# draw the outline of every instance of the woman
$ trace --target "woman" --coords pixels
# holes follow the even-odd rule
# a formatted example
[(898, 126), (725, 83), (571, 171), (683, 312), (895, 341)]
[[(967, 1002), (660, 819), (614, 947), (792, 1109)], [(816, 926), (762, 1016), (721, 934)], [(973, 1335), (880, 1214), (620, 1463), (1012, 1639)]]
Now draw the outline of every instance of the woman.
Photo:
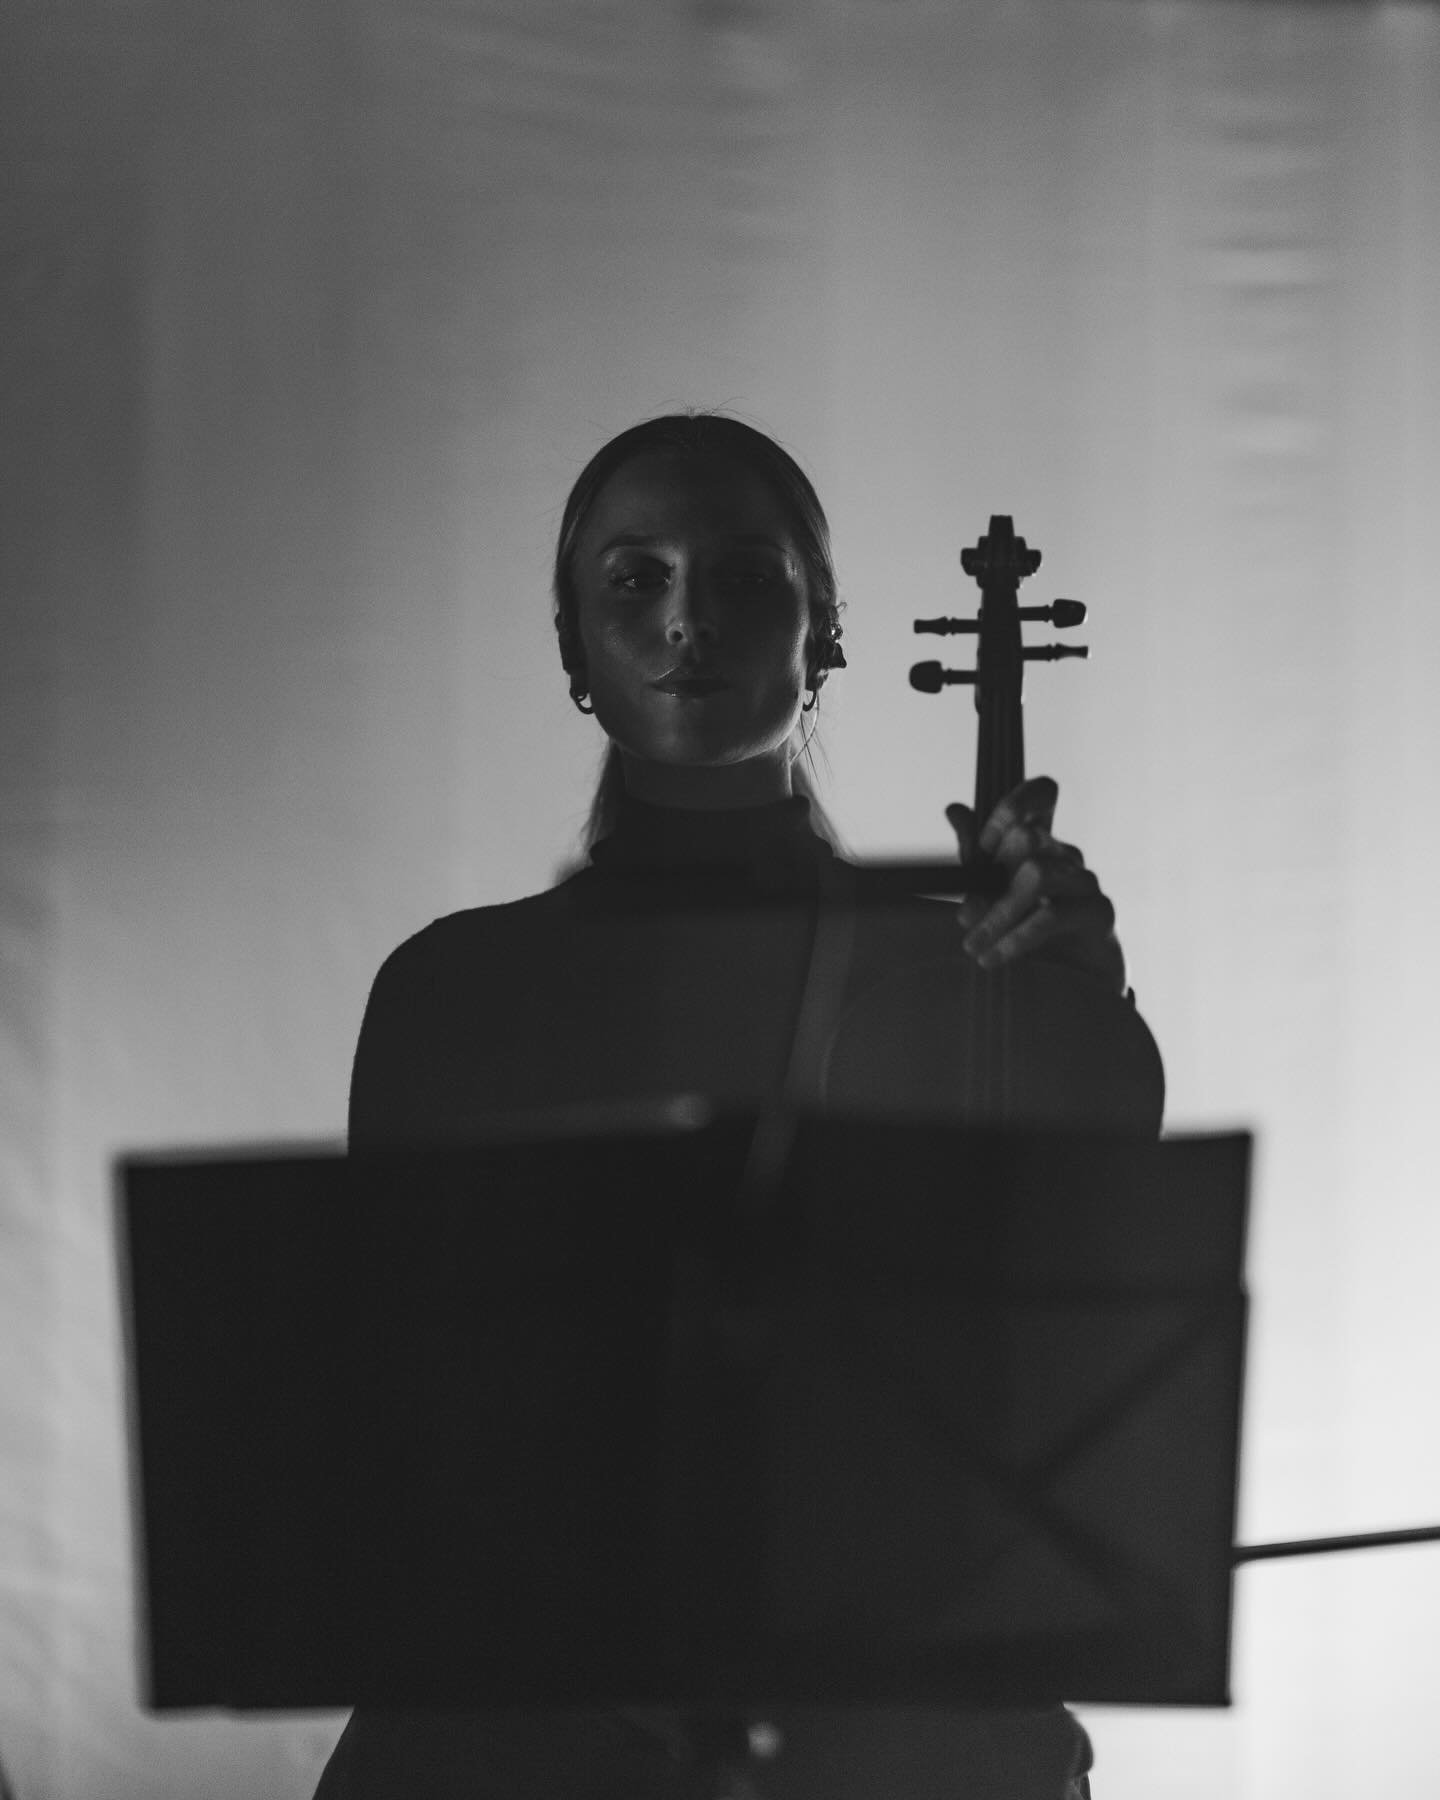
[[(590, 864), (546, 894), (441, 919), (396, 950), (376, 978), (357, 1049), (349, 1114), (352, 1147), (463, 1140), (484, 1113), (692, 1093), (754, 1106), (795, 1090), (802, 1017), (815, 1006), (816, 900), (839, 865), (796, 759), (824, 683), (845, 662), (826, 520), (809, 480), (779, 445), (741, 422), (708, 414), (651, 419), (607, 443), (580, 475), (565, 507), (555, 561), (555, 624), (572, 698), (610, 740), (589, 829)], [(1058, 1799), (1084, 1792), (1085, 1734), (1061, 1708), (1032, 1713), (838, 1713), (790, 1708), (756, 1749), (784, 1748), (766, 1760), (747, 1754), (745, 1737), (717, 1745), (672, 1713), (355, 1717), (322, 1780), (317, 1800), (386, 1795), (487, 1800), (640, 1800), (641, 1796), (839, 1800), (848, 1795)], [(985, 967), (1033, 954), (1067, 962), (1120, 994), (1125, 972), (1110, 905), (1077, 851), (1052, 836), (1056, 784), (1042, 777), (1015, 789), (978, 831), (968, 808), (948, 808), (962, 857), (989, 851), (1011, 872), (1003, 896), (954, 908), (914, 903), (905, 944), (859, 929), (846, 957), (842, 994), (821, 995), (828, 1016), (903, 956), (969, 956)]]

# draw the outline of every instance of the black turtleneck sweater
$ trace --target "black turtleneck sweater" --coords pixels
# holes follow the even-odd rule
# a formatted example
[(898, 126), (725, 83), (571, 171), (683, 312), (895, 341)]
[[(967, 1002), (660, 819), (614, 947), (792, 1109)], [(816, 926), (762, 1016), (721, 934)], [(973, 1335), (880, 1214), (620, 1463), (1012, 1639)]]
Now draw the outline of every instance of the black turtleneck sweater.
[[(355, 1058), (349, 1109), (352, 1147), (463, 1141), (495, 1113), (700, 1093), (721, 1104), (761, 1103), (778, 1095), (788, 1066), (822, 901), (845, 897), (845, 867), (811, 827), (808, 800), (798, 797), (761, 808), (700, 814), (625, 801), (615, 833), (595, 846), (589, 865), (550, 890), (521, 900), (447, 915), (403, 943), (382, 965), (369, 998)], [(617, 1793), (712, 1800), (739, 1790), (774, 1800), (847, 1800), (893, 1792), (963, 1793), (985, 1800), (1073, 1800), (1087, 1791), (1077, 1773), (1089, 1764), (1085, 1735), (1062, 1708), (996, 1713), (929, 1708), (840, 1710), (783, 1708), (786, 1751), (774, 1766), (750, 1770), (751, 1788), (732, 1788), (719, 1765), (698, 1765), (681, 1721), (670, 1713), (355, 1714), (325, 1774), (316, 1800), (476, 1800), (586, 1800)], [(823, 965), (820, 1000), (832, 1022), (873, 982), (908, 962), (963, 957), (950, 909), (919, 900), (852, 914), (840, 959)]]
[[(625, 801), (616, 832), (596, 845), (589, 865), (551, 890), (515, 902), (449, 914), (402, 944), (383, 965), (372, 989), (356, 1053), (350, 1103), (353, 1145), (461, 1140), (489, 1115), (523, 1109), (700, 1093), (722, 1104), (759, 1103), (777, 1096), (787, 1065), (813, 943), (818, 902), (843, 892), (845, 867), (811, 827), (808, 801), (799, 796), (753, 809), (698, 813)], [(856, 995), (903, 961), (961, 958), (959, 935), (946, 907), (917, 901), (863, 912), (852, 924), (840, 964), (828, 970), (822, 1004), (838, 1019)]]

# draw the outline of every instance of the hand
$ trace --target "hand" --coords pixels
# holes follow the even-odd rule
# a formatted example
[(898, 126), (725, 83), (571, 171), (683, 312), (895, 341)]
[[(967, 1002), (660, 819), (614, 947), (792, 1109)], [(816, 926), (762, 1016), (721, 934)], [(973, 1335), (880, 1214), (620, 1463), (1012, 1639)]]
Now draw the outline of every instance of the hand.
[(1057, 782), (1041, 775), (1021, 783), (998, 804), (977, 837), (973, 809), (957, 803), (946, 807), (946, 816), (956, 833), (962, 864), (984, 853), (1010, 872), (1008, 888), (996, 901), (971, 895), (957, 909), (966, 951), (988, 969), (1031, 954), (1087, 970), (1120, 995), (1126, 988), (1124, 956), (1114, 931), (1115, 911), (1077, 847), (1056, 840), (1051, 830), (1059, 792)]

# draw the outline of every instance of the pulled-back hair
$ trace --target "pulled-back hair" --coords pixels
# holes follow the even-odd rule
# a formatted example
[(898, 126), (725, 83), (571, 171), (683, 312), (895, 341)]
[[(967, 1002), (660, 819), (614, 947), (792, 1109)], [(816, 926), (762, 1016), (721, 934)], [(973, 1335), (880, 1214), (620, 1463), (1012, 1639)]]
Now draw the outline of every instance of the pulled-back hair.
[[(716, 412), (695, 411), (659, 416), (630, 427), (603, 445), (583, 468), (566, 499), (557, 540), (553, 573), (554, 620), (563, 666), (570, 677), (572, 697), (583, 698), (587, 688), (573, 565), (576, 545), (600, 491), (611, 476), (632, 459), (651, 454), (729, 457), (765, 481), (787, 514), (805, 570), (810, 623), (806, 651), (808, 685), (818, 693), (830, 669), (844, 666), (836, 579), (826, 516), (812, 483), (793, 457), (769, 436), (742, 421)], [(607, 751), (583, 836), (587, 848), (613, 830), (624, 785), (619, 752), (612, 743)], [(827, 819), (815, 803), (813, 781), (797, 763), (791, 774), (795, 789), (811, 798), (816, 827), (833, 838)]]

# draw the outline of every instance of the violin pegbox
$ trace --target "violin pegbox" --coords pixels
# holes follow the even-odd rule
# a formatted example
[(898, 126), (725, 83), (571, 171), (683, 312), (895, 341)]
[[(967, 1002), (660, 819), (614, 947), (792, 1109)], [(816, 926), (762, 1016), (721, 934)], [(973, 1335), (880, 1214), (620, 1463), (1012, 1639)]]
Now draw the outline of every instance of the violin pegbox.
[(938, 692), (947, 685), (986, 685), (1004, 679), (1018, 695), (1020, 661), (1088, 657), (1088, 647), (1051, 645), (1037, 648), (1022, 647), (1019, 628), (1022, 621), (1045, 621), (1062, 630), (1082, 624), (1087, 614), (1083, 602), (1062, 598), (1044, 606), (1018, 606), (1018, 584), (1038, 571), (1043, 555), (1015, 534), (1011, 515), (991, 515), (988, 533), (960, 554), (961, 569), (981, 586), (981, 614), (969, 619), (944, 617), (914, 620), (914, 632), (942, 635), (979, 634), (981, 639), (978, 671), (948, 669), (935, 660), (914, 665), (910, 672), (910, 684), (920, 692)]

